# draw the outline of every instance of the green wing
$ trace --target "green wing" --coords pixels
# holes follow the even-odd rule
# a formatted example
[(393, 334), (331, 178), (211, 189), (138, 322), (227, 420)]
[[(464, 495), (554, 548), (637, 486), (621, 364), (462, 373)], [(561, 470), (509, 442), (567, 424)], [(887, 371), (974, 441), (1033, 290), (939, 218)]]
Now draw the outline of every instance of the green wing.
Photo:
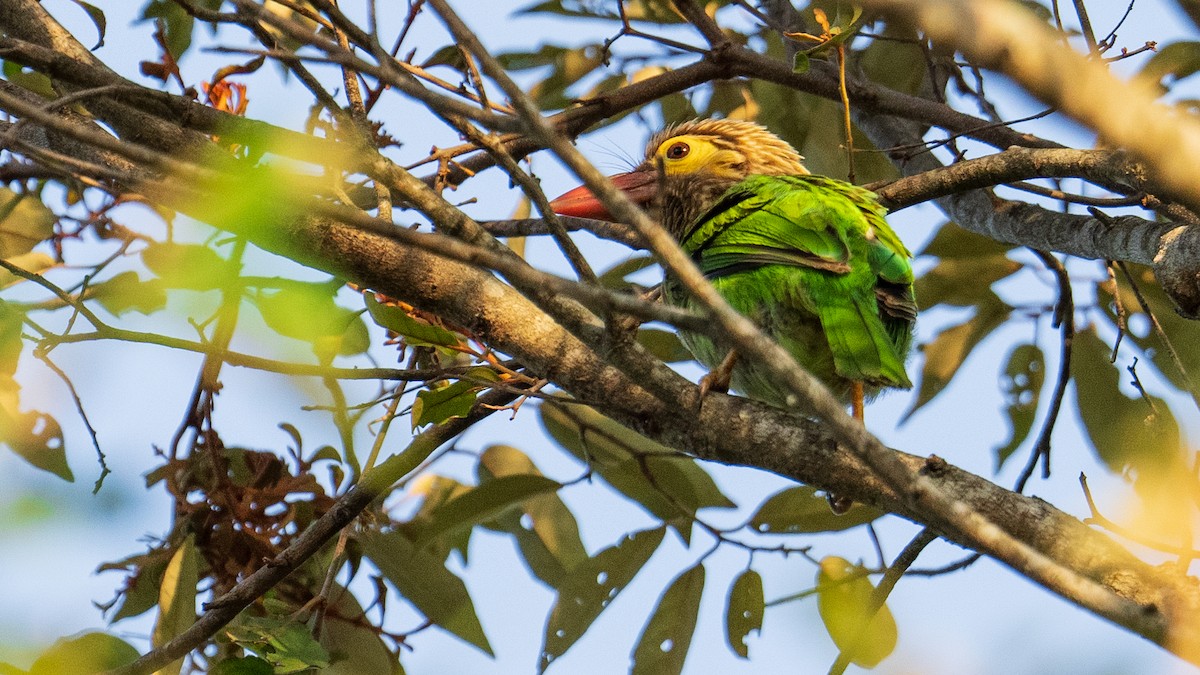
[[(737, 286), (739, 310), (773, 316), (766, 322), (785, 346), (789, 341), (789, 314), (817, 317), (838, 377), (892, 387), (911, 387), (904, 365), (916, 312), (910, 254), (884, 219), (884, 211), (872, 193), (841, 181), (819, 176), (752, 176), (729, 190), (683, 237), (681, 243), (713, 281), (749, 273), (758, 274), (758, 289), (744, 277)], [(822, 345), (792, 344), (793, 352), (822, 348)]]

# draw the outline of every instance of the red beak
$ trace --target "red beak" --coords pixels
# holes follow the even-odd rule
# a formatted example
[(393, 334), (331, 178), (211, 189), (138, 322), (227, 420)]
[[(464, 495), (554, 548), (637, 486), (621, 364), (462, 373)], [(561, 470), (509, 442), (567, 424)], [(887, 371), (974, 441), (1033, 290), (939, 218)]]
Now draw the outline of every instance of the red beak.
[[(610, 221), (614, 220), (609, 212), (586, 186), (580, 186), (565, 193), (550, 202), (551, 209), (559, 215), (579, 217)], [(657, 176), (654, 170), (636, 170), (631, 172), (617, 174), (610, 177), (615, 186), (623, 192), (634, 202), (644, 206), (652, 200), (657, 193)]]

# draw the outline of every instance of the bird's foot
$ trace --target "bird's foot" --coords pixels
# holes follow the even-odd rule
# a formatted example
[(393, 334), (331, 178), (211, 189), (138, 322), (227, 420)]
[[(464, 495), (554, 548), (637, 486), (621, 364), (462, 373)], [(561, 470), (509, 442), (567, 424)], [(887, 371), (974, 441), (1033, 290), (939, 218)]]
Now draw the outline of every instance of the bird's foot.
[(731, 384), (732, 372), (738, 360), (737, 351), (731, 350), (717, 367), (702, 377), (699, 384), (701, 401), (711, 391), (722, 393), (727, 393)]

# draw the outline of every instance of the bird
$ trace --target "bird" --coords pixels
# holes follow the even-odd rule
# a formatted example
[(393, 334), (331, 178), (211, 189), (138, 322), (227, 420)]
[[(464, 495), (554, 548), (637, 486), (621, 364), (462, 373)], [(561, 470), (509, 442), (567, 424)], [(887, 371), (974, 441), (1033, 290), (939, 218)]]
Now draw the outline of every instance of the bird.
[[(810, 173), (793, 147), (756, 122), (731, 119), (699, 119), (670, 126), (651, 136), (643, 160), (634, 170), (610, 177), (619, 188), (658, 219), (728, 303), (774, 339), (862, 421), (865, 402), (885, 389), (912, 387), (905, 368), (917, 315), (911, 254), (886, 221), (886, 211), (874, 193), (847, 182)], [(700, 333), (682, 331), (679, 338), (697, 360), (743, 395), (775, 406), (797, 408), (795, 398), (758, 365), (738, 360), (732, 344), (721, 344)], [(552, 210), (560, 214), (613, 221), (607, 210), (584, 185), (549, 202)], [(688, 309), (701, 309), (678, 280), (668, 271), (660, 288), (666, 303)]]

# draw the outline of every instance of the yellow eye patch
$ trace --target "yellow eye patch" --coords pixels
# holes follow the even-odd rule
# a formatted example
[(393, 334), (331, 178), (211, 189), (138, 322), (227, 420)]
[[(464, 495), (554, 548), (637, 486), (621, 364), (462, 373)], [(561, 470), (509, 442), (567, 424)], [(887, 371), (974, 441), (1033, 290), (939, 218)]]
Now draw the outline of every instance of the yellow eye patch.
[(661, 160), (667, 175), (679, 175), (695, 173), (708, 166), (712, 165), (720, 154), (729, 151), (718, 148), (708, 137), (690, 135), (682, 135), (670, 138), (661, 143), (654, 153), (656, 161)]

